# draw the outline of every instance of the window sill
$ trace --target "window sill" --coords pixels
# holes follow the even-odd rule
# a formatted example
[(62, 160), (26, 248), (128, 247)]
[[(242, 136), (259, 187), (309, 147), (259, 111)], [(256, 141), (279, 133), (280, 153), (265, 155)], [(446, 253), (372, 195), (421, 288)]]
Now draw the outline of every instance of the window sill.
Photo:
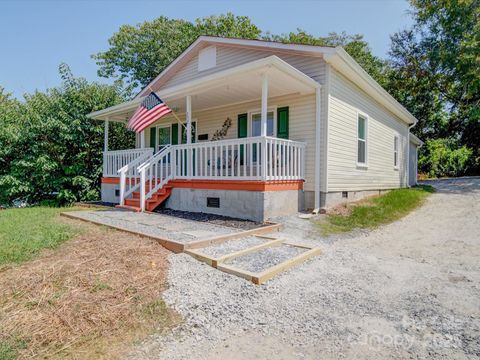
[(368, 169), (368, 165), (366, 164), (357, 163), (356, 165), (357, 169), (364, 169), (364, 170)]
[(399, 167), (395, 167), (393, 168), (395, 171), (399, 171)]

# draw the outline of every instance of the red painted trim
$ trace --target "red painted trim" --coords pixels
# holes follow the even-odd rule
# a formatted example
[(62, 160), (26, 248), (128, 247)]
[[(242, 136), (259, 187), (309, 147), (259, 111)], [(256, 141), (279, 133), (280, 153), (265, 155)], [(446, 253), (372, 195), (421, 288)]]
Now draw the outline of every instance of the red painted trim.
[[(101, 179), (101, 183), (104, 184), (119, 184), (120, 182), (120, 178), (118, 177), (102, 177)], [(136, 183), (136, 179), (132, 179), (132, 183)], [(128, 182), (128, 179), (127, 180)]]
[[(211, 189), (216, 190), (232, 190), (255, 191), (274, 191), (297, 190), (303, 190), (303, 180), (263, 181), (239, 180), (172, 180), (167, 184), (175, 188)], [(119, 178), (108, 178), (102, 177), (101, 181), (104, 184), (119, 184)]]
[(264, 191), (300, 190), (303, 189), (303, 181), (250, 181), (228, 180), (173, 180), (167, 185), (177, 188), (211, 189), (218, 190), (229, 190)]

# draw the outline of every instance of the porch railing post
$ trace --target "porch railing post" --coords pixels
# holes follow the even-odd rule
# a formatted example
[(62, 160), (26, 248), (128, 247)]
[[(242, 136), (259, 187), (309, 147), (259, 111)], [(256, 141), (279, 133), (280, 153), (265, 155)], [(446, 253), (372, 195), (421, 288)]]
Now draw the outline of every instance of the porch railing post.
[(177, 151), (175, 147), (173, 147), (171, 155), (171, 170), (173, 178), (176, 178), (177, 174), (177, 169), (176, 165), (177, 161), (176, 156)]
[(264, 135), (261, 140), (261, 150), (260, 148), (261, 154), (261, 172), (262, 180), (265, 181), (266, 181), (267, 175), (266, 171), (267, 169), (267, 139)]
[[(127, 166), (127, 170), (125, 171), (120, 171), (120, 205), (124, 205), (125, 194), (126, 178), (126, 171), (127, 171), (128, 171), (128, 167)], [(131, 182), (131, 179), (130, 180)]]
[(140, 170), (140, 201), (141, 211), (144, 212), (145, 210), (145, 201), (146, 185), (145, 183), (146, 177), (145, 173), (146, 169), (145, 167)]

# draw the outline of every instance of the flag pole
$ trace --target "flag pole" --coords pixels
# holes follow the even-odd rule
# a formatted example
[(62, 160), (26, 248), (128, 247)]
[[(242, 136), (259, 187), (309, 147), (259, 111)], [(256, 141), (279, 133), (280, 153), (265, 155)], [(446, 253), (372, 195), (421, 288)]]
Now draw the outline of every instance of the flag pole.
[[(170, 108), (171, 112), (172, 115), (174, 116), (178, 123), (186, 129), (186, 125), (183, 123), (182, 122), (173, 109)], [(156, 94), (155, 91), (150, 87), (152, 86), (149, 86), (147, 87), (151, 90), (150, 91)]]

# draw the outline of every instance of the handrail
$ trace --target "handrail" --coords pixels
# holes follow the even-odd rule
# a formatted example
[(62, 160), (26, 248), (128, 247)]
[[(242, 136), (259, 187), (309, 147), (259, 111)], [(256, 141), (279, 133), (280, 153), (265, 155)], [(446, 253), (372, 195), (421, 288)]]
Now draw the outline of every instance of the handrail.
[(137, 152), (148, 152), (153, 150), (153, 148), (137, 148), (133, 149), (126, 149), (120, 150), (106, 151), (103, 153), (115, 155), (116, 154), (134, 153)]
[(103, 152), (103, 177), (118, 177), (118, 170), (128, 164), (135, 160), (139, 157), (144, 156), (150, 156), (153, 152), (153, 148), (143, 148), (139, 149), (133, 149), (121, 150), (109, 151)]
[[(152, 156), (150, 151), (146, 151), (146, 152), (130, 162), (117, 171), (120, 175), (120, 205), (124, 205), (125, 198), (138, 188), (137, 177), (138, 172), (136, 170), (138, 164), (144, 164), (145, 160)], [(127, 176), (129, 180), (128, 183), (128, 190), (127, 187)], [(149, 150), (154, 151), (150, 147)], [(131, 185), (133, 181), (135, 184)]]
[(173, 145), (167, 144), (159, 151), (149, 158), (150, 159), (146, 161), (139, 166), (138, 166), (137, 170), (139, 170), (139, 171), (150, 164), (152, 162), (160, 156)]
[[(137, 169), (140, 175), (140, 206), (142, 211), (145, 211), (146, 204), (146, 200), (150, 199), (157, 190), (161, 188), (170, 180), (174, 178), (173, 169), (173, 165), (174, 161), (171, 157), (171, 145), (166, 145), (163, 149), (152, 156), (147, 161), (140, 165)], [(149, 183), (149, 190), (147, 194), (146, 187), (147, 176)]]

